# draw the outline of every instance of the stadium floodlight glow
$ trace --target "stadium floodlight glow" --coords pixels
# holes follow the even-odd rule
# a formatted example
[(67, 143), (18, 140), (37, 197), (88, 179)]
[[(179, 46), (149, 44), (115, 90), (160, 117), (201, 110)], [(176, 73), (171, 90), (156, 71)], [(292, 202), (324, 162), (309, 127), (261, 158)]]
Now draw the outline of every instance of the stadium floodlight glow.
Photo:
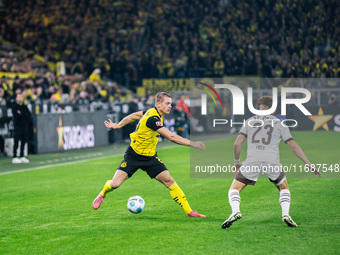
[[(286, 107), (288, 104), (292, 104), (296, 106), (303, 114), (308, 115), (312, 114), (301, 104), (307, 103), (311, 98), (311, 94), (309, 90), (303, 88), (293, 87), (291, 88), (281, 88), (281, 115), (286, 115)], [(228, 84), (215, 84), (214, 88), (227, 89), (231, 92), (233, 100), (232, 101), (232, 115), (244, 115), (244, 95), (241, 89), (234, 85)], [(258, 110), (254, 108), (253, 103), (253, 91), (251, 87), (248, 87), (247, 92), (247, 100), (248, 108), (253, 114), (258, 115), (267, 115), (271, 114), (276, 111), (278, 102), (278, 97), (277, 88), (272, 88), (272, 94), (273, 102), (271, 108), (267, 110)], [(206, 94), (201, 94), (201, 115), (207, 115), (207, 98)], [(300, 93), (306, 96), (303, 98), (287, 98), (287, 93)]]

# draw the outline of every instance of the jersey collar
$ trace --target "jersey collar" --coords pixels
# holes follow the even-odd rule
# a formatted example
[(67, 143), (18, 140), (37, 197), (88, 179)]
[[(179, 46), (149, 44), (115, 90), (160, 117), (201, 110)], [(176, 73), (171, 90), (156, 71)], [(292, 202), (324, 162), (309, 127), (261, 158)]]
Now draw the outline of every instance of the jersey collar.
[(158, 111), (156, 107), (154, 107), (159, 115), (161, 117), (162, 117)]

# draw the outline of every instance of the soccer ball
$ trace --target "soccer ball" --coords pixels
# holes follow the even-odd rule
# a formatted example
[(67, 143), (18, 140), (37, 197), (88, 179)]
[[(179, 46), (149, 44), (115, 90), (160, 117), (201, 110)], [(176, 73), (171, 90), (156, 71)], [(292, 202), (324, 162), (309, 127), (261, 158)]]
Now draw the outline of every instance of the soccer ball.
[(140, 213), (144, 210), (145, 206), (145, 202), (142, 197), (138, 196), (134, 196), (130, 197), (127, 203), (127, 207), (130, 212), (136, 214)]

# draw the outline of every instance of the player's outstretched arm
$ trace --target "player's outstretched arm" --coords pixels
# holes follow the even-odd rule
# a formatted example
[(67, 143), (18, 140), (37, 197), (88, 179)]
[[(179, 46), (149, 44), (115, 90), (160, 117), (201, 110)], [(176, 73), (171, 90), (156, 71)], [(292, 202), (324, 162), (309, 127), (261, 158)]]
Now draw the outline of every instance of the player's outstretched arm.
[(119, 123), (115, 123), (110, 120), (112, 119), (105, 120), (104, 123), (107, 128), (113, 129), (117, 129), (121, 128), (130, 123), (136, 120), (137, 120), (141, 119), (143, 115), (143, 111), (140, 111), (133, 113), (129, 115), (122, 119)]
[(169, 140), (170, 141), (175, 143), (178, 144), (186, 146), (191, 146), (191, 147), (203, 150), (205, 150), (205, 146), (203, 142), (198, 141), (196, 142), (191, 141), (171, 132), (171, 131), (164, 127), (157, 129), (157, 131), (158, 133)]
[(320, 172), (316, 169), (314, 165), (313, 166), (305, 155), (303, 151), (299, 145), (293, 140), (291, 140), (287, 142), (287, 143), (294, 154), (298, 156), (303, 162), (309, 166), (309, 168), (314, 174), (319, 176), (320, 178), (321, 176)]
[(238, 135), (234, 143), (234, 156), (236, 160), (239, 160), (240, 158), (240, 156), (242, 144), (245, 140), (247, 138), (243, 135)]

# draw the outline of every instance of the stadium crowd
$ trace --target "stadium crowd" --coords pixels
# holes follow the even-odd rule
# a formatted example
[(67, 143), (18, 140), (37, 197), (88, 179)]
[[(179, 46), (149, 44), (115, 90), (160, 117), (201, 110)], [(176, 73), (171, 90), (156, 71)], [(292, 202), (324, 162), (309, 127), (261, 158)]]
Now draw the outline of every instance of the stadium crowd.
[[(255, 75), (263, 77), (339, 77), (340, 66), (339, 24), (340, 11), (337, 0), (309, 0), (305, 1), (291, 0), (240, 0), (222, 0), (218, 1), (200, 0), (186, 1), (180, 0), (164, 1), (158, 0), (124, 1), (94, 0), (12, 1), (6, 0), (2, 2), (5, 15), (1, 16), (0, 35), (1, 43), (0, 58), (0, 72), (35, 72), (34, 78), (9, 80), (1, 76), (0, 103), (14, 95), (17, 88), (24, 89), (32, 100), (46, 99), (67, 101), (80, 103), (99, 99), (103, 101), (120, 97), (123, 90), (139, 87), (143, 78), (193, 77), (235, 75)], [(63, 61), (67, 75), (56, 76), (48, 63)], [(62, 98), (62, 94), (66, 94), (68, 98)]]

